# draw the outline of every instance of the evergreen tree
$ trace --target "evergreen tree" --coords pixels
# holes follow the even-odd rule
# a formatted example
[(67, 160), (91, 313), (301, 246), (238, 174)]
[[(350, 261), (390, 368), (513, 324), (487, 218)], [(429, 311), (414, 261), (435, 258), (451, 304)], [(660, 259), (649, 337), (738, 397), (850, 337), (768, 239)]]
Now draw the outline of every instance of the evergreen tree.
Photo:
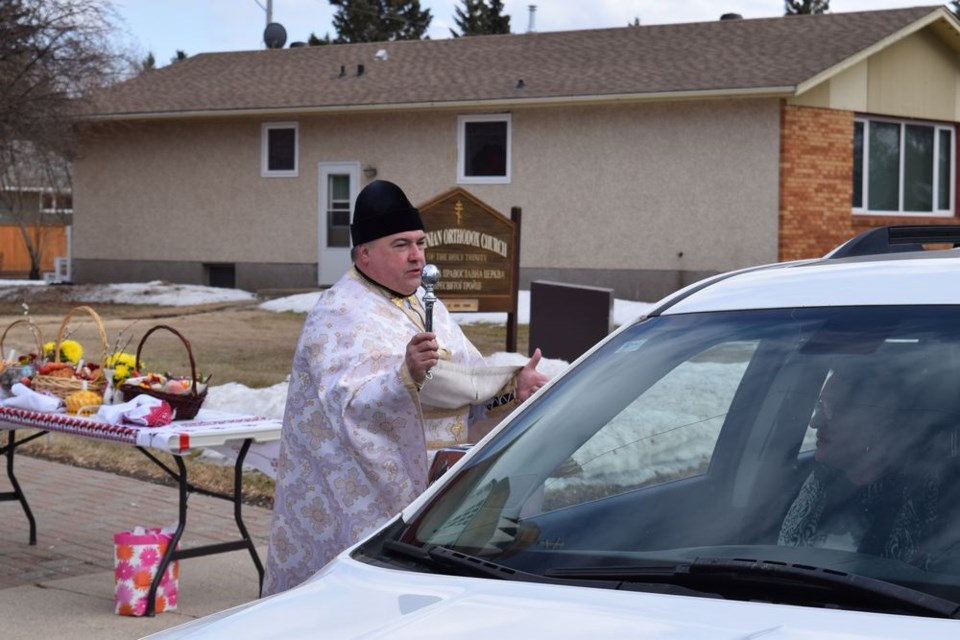
[(494, 34), (510, 34), (510, 15), (503, 15), (504, 8), (501, 0), (489, 0), (489, 4), (484, 0), (461, 0), (464, 6), (455, 8), (455, 21), (460, 31), (450, 30), (453, 37)]
[(960, 0), (953, 0), (949, 3), (952, 5), (953, 11), (960, 19)]
[(426, 33), (432, 18), (430, 9), (421, 9), (419, 0), (328, 0), (337, 9), (333, 17), (333, 24), (338, 36), (332, 41), (337, 44), (367, 42), (422, 39)]
[(329, 34), (325, 34), (324, 38), (319, 38), (315, 33), (311, 32), (307, 44), (310, 46), (316, 46), (327, 45), (332, 43), (332, 41)]
[(829, 0), (785, 0), (785, 15), (822, 14), (829, 11)]
[(481, 8), (483, 5), (483, 0), (461, 0), (463, 7), (457, 6), (455, 10), (454, 20), (460, 32), (450, 29), (451, 35), (457, 37), (482, 33), (483, 23)]
[(510, 16), (503, 14), (504, 8), (503, 3), (499, 0), (490, 0), (489, 4), (486, 10), (487, 33), (492, 34), (510, 34)]

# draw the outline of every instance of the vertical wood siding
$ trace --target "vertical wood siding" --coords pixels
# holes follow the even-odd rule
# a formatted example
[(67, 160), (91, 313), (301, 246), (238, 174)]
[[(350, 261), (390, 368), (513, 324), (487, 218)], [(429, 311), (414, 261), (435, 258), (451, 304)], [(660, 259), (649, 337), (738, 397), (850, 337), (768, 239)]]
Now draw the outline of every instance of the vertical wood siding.
[[(15, 225), (0, 225), (0, 275), (9, 276), (24, 276), (30, 272), (30, 258), (19, 227)], [(45, 227), (46, 236), (41, 263), (41, 272), (53, 271), (55, 256), (66, 256), (66, 235), (65, 228), (61, 226)], [(30, 227), (30, 233), (35, 234), (37, 230)]]

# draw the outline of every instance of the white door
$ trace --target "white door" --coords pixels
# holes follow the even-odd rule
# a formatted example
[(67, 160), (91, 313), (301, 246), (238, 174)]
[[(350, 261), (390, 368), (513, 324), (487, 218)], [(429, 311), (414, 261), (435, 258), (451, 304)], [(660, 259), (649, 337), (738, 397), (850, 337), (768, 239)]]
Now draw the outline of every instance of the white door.
[(352, 220), (353, 204), (358, 191), (360, 166), (359, 163), (319, 163), (319, 227), (318, 286), (333, 285), (351, 265), (350, 254), (351, 243), (349, 226)]

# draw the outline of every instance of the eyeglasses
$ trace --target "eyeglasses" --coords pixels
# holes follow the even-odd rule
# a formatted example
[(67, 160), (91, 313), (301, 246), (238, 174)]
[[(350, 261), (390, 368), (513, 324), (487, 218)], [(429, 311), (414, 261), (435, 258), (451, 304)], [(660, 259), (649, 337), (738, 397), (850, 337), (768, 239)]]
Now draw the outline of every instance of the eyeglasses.
[(821, 397), (815, 406), (814, 418), (834, 422), (840, 418), (848, 422), (865, 422), (874, 421), (882, 417), (887, 412), (881, 407), (876, 405), (839, 403), (834, 400), (828, 400)]
[(833, 407), (821, 397), (817, 402), (815, 409), (814, 416), (829, 421), (833, 421), (835, 414), (834, 407)]

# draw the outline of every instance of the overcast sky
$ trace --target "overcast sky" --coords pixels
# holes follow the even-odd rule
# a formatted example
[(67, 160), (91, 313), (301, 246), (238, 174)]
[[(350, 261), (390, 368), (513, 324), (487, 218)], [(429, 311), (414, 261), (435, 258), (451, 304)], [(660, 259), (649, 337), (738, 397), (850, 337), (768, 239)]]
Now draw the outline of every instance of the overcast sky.
[[(268, 0), (112, 0), (126, 27), (125, 40), (144, 56), (149, 52), (154, 54), (158, 66), (165, 66), (179, 49), (190, 55), (204, 52), (261, 49)], [(645, 25), (716, 20), (724, 12), (740, 13), (744, 18), (776, 17), (783, 14), (784, 1), (778, 0), (608, 0), (502, 0), (514, 33), (527, 32), (531, 22), (529, 6), (536, 5), (533, 21), (534, 30), (539, 32), (626, 26), (637, 18)], [(272, 19), (285, 27), (288, 42), (307, 40), (311, 33), (334, 36), (331, 19), (334, 11), (327, 0), (272, 0)], [(455, 7), (462, 6), (461, 0), (421, 0), (421, 6), (430, 10), (433, 17), (428, 33), (434, 39), (450, 38)], [(831, 0), (832, 13), (943, 4), (926, 0)]]

